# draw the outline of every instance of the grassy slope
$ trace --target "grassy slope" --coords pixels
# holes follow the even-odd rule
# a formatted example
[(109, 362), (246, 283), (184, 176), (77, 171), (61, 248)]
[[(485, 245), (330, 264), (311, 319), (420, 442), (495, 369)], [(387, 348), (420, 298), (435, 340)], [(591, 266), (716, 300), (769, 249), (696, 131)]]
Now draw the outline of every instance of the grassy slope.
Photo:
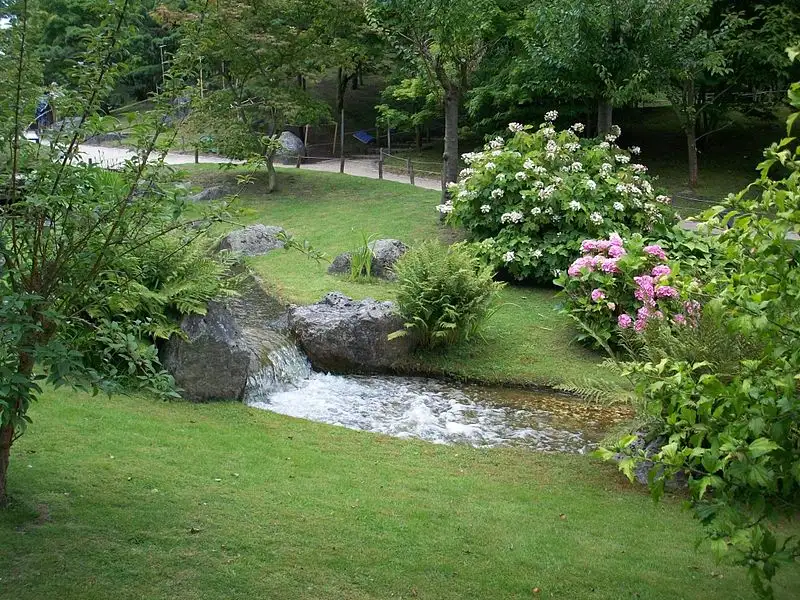
[[(241, 599), (496, 598), (532, 598), (531, 589), (539, 586), (542, 598), (583, 599), (734, 599), (751, 597), (743, 570), (714, 566), (706, 550), (693, 550), (700, 529), (674, 500), (655, 506), (647, 496), (623, 482), (613, 469), (584, 457), (547, 455), (509, 450), (479, 450), (400, 440), (287, 418), (234, 404), (195, 405), (138, 398), (109, 398), (50, 392), (32, 409), (34, 425), (15, 447), (10, 482), (18, 503), (0, 516), (0, 598), (20, 600), (69, 599)], [(779, 578), (787, 599), (800, 584), (800, 572), (787, 569)]]
[[(237, 219), (243, 222), (282, 225), (299, 239), (306, 239), (331, 257), (360, 245), (363, 232), (380, 237), (397, 238), (409, 243), (438, 237), (452, 240), (455, 232), (439, 225), (434, 208), (439, 201), (439, 193), (413, 188), (407, 185), (332, 174), (285, 169), (281, 172), (279, 193), (264, 195), (261, 181), (242, 193), (241, 212)], [(444, 355), (424, 357), (413, 368), (484, 381), (542, 385), (606, 376), (598, 365), (601, 357), (569, 343), (574, 333), (568, 319), (556, 313), (555, 291), (510, 287), (503, 292), (504, 306), (491, 320), (485, 333), (486, 343), (467, 344)], [(326, 274), (327, 264), (314, 262), (297, 253), (274, 252), (266, 256), (252, 259), (251, 264), (287, 300), (297, 303), (313, 303), (330, 291), (338, 290), (357, 298), (392, 299), (395, 285), (384, 283), (356, 283)], [(193, 182), (209, 183), (227, 175), (215, 168), (202, 165), (189, 170)]]

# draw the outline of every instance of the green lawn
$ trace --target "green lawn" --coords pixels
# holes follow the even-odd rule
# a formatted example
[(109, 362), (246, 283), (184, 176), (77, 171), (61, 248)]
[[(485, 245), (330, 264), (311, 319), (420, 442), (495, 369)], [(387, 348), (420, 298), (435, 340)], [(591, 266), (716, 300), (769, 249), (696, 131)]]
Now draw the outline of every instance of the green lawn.
[[(396, 238), (410, 244), (427, 239), (454, 240), (458, 234), (439, 223), (434, 207), (439, 201), (439, 193), (396, 183), (335, 174), (282, 169), (279, 178), (280, 191), (271, 195), (263, 194), (263, 178), (259, 177), (254, 185), (243, 190), (237, 220), (242, 223), (260, 223), (283, 226), (299, 239), (306, 239), (330, 256), (355, 248), (361, 243), (362, 234)], [(555, 290), (515, 287), (507, 287), (502, 294), (503, 307), (489, 322), (483, 341), (462, 345), (442, 355), (424, 356), (408, 365), (410, 371), (444, 374), (485, 382), (544, 385), (608, 377), (599, 365), (602, 357), (570, 343), (574, 332), (568, 318), (556, 313)], [(327, 264), (311, 261), (299, 253), (274, 252), (263, 257), (253, 258), (249, 262), (282, 297), (293, 303), (313, 303), (329, 292), (337, 290), (356, 298), (392, 299), (395, 285), (387, 283), (358, 283), (326, 274)], [(192, 182), (208, 185), (223, 178), (235, 178), (233, 173), (204, 165), (188, 169)]]
[[(50, 391), (32, 408), (33, 425), (13, 449), (10, 485), (16, 501), (10, 510), (0, 512), (0, 598), (17, 600), (234, 599), (382, 599), (391, 598), (468, 599), (545, 598), (729, 600), (752, 597), (743, 570), (714, 565), (706, 549), (694, 550), (701, 530), (675, 499), (655, 506), (645, 493), (626, 484), (613, 468), (585, 457), (541, 454), (507, 449), (483, 450), (396, 439), (288, 418), (236, 404), (165, 403), (142, 397), (110, 398)], [(800, 586), (798, 569), (787, 569), (778, 576), (784, 599)]]

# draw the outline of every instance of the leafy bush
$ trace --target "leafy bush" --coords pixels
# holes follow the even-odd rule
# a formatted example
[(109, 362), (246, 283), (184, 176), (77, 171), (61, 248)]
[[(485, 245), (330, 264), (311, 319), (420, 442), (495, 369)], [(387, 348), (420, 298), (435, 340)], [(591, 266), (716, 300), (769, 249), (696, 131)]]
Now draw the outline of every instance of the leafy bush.
[(642, 332), (652, 320), (668, 319), (681, 324), (693, 319), (697, 310), (696, 304), (686, 301), (686, 285), (676, 277), (677, 267), (669, 264), (666, 252), (660, 245), (647, 243), (638, 233), (624, 241), (618, 234), (613, 234), (606, 240), (583, 240), (581, 247), (582, 255), (555, 282), (563, 287), (564, 310), (579, 326), (578, 340), (590, 342), (614, 355), (612, 348), (620, 345), (623, 331), (631, 329)]
[(405, 320), (406, 331), (418, 337), (422, 347), (434, 347), (452, 344), (475, 335), (491, 313), (503, 284), (493, 281), (493, 270), (479, 258), (471, 245), (460, 243), (447, 247), (435, 242), (425, 242), (413, 248), (403, 255), (395, 265), (399, 286), (397, 297), (400, 313)]
[[(761, 597), (773, 598), (771, 581), (779, 566), (800, 559), (800, 539), (782, 536), (776, 526), (783, 518), (796, 516), (800, 507), (800, 287), (800, 245), (790, 237), (800, 231), (800, 151), (790, 133), (800, 111), (789, 118), (787, 138), (765, 150), (765, 161), (759, 165), (761, 176), (754, 184), (704, 215), (704, 229), (719, 231), (718, 260), (728, 262), (730, 268), (711, 271), (701, 291), (717, 299), (707, 305), (696, 328), (682, 330), (662, 320), (654, 330), (647, 328), (640, 341), (642, 350), (625, 368), (640, 395), (658, 418), (648, 437), (665, 441), (649, 474), (650, 487), (656, 499), (663, 493), (665, 481), (680, 473), (687, 478), (696, 515), (705, 524), (715, 552), (747, 567), (752, 584)], [(641, 452), (631, 450), (632, 437), (627, 437), (616, 447), (600, 452), (607, 459), (620, 450), (629, 455), (619, 466), (630, 475), (634, 465), (646, 459)], [(793, 85), (789, 95), (793, 105), (800, 110), (800, 84)], [(719, 230), (723, 219), (729, 227)], [(780, 180), (769, 176), (780, 172)]]
[(579, 123), (564, 131), (556, 131), (552, 122), (558, 114), (552, 111), (538, 129), (514, 123), (508, 125), (512, 135), (507, 139), (498, 137), (488, 143), (481, 152), (463, 155), (470, 166), (461, 173), (459, 182), (451, 187), (452, 200), (438, 207), (441, 212), (448, 214), (448, 221), (465, 227), (474, 240), (480, 240), (482, 253), (497, 268), (504, 268), (515, 278), (550, 282), (555, 274), (565, 269), (580, 249), (581, 241), (588, 238), (603, 238), (615, 231), (623, 235), (647, 230), (664, 221), (669, 212), (669, 197), (657, 194), (646, 173), (645, 165), (632, 163), (632, 156), (639, 153), (638, 147), (625, 152), (615, 143), (621, 132), (618, 127), (602, 141), (582, 139), (578, 135), (585, 127)]

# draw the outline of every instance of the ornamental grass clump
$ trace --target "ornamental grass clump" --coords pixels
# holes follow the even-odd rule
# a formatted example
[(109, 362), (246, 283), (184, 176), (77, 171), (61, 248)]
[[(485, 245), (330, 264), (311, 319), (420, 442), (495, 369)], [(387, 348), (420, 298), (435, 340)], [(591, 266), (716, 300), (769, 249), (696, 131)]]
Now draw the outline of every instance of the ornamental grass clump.
[(473, 246), (463, 243), (454, 244), (448, 247), (436, 242), (425, 242), (409, 250), (394, 266), (399, 284), (397, 299), (400, 314), (405, 320), (405, 330), (392, 335), (412, 334), (417, 337), (421, 346), (429, 348), (440, 347), (470, 339), (477, 334), (496, 307), (498, 293), (504, 284), (493, 281), (494, 270), (478, 257)]
[(581, 138), (585, 125), (578, 123), (566, 130), (557, 131), (553, 125), (558, 113), (550, 111), (538, 129), (516, 123), (509, 124), (510, 138), (498, 137), (490, 141), (483, 150), (462, 156), (469, 166), (461, 172), (458, 183), (452, 184), (450, 191), (452, 199), (438, 207), (450, 223), (463, 226), (474, 240), (480, 241), (481, 254), (496, 268), (504, 268), (512, 277), (549, 283), (558, 272), (565, 269), (579, 251), (582, 240), (603, 238), (615, 231), (623, 235), (649, 230), (673, 217), (669, 198), (657, 192), (647, 174), (647, 166), (633, 162), (640, 149), (635, 147), (627, 151), (615, 144), (622, 131), (617, 127), (602, 140)]

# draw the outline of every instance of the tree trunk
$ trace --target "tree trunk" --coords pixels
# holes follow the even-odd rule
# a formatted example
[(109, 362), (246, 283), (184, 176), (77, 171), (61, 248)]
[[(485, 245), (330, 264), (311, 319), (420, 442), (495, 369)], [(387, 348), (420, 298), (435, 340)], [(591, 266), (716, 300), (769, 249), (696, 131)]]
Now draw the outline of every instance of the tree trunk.
[(10, 458), (10, 451), (14, 435), (14, 427), (11, 425), (7, 425), (0, 428), (0, 507), (4, 506), (7, 501), (7, 476)]
[[(5, 506), (8, 500), (7, 491), (7, 478), (10, 459), (10, 450), (14, 441), (15, 431), (14, 419), (11, 419), (9, 423), (0, 428), (0, 507)], [(19, 360), (17, 369), (17, 373), (27, 379), (31, 379), (34, 363), (33, 357), (29, 354), (24, 352), (19, 354)], [(9, 403), (10, 415), (13, 417), (21, 416), (20, 413), (23, 409), (23, 399), (18, 398)], [(31, 340), (23, 338), (23, 344), (28, 344)]]
[(699, 170), (698, 161), (698, 153), (695, 127), (693, 123), (688, 123), (685, 130), (687, 141), (688, 158), (689, 178), (689, 186), (694, 189), (698, 183), (698, 174)]
[(267, 157), (266, 163), (268, 175), (268, 187), (267, 192), (270, 193), (274, 192), (277, 186), (277, 182), (276, 171), (274, 165), (274, 153), (270, 153)]
[(336, 114), (340, 116), (343, 109), (344, 111), (344, 101), (347, 88), (347, 84), (350, 77), (345, 74), (343, 68), (339, 66), (338, 70), (337, 89), (337, 99)]
[(613, 105), (605, 99), (601, 99), (598, 103), (598, 115), (597, 119), (598, 135), (603, 136), (609, 133), (613, 124)]
[(445, 165), (445, 184), (457, 181), (459, 169), (459, 143), (458, 132), (460, 100), (460, 90), (452, 85), (446, 92), (445, 101), (445, 125), (444, 148), (443, 158)]

